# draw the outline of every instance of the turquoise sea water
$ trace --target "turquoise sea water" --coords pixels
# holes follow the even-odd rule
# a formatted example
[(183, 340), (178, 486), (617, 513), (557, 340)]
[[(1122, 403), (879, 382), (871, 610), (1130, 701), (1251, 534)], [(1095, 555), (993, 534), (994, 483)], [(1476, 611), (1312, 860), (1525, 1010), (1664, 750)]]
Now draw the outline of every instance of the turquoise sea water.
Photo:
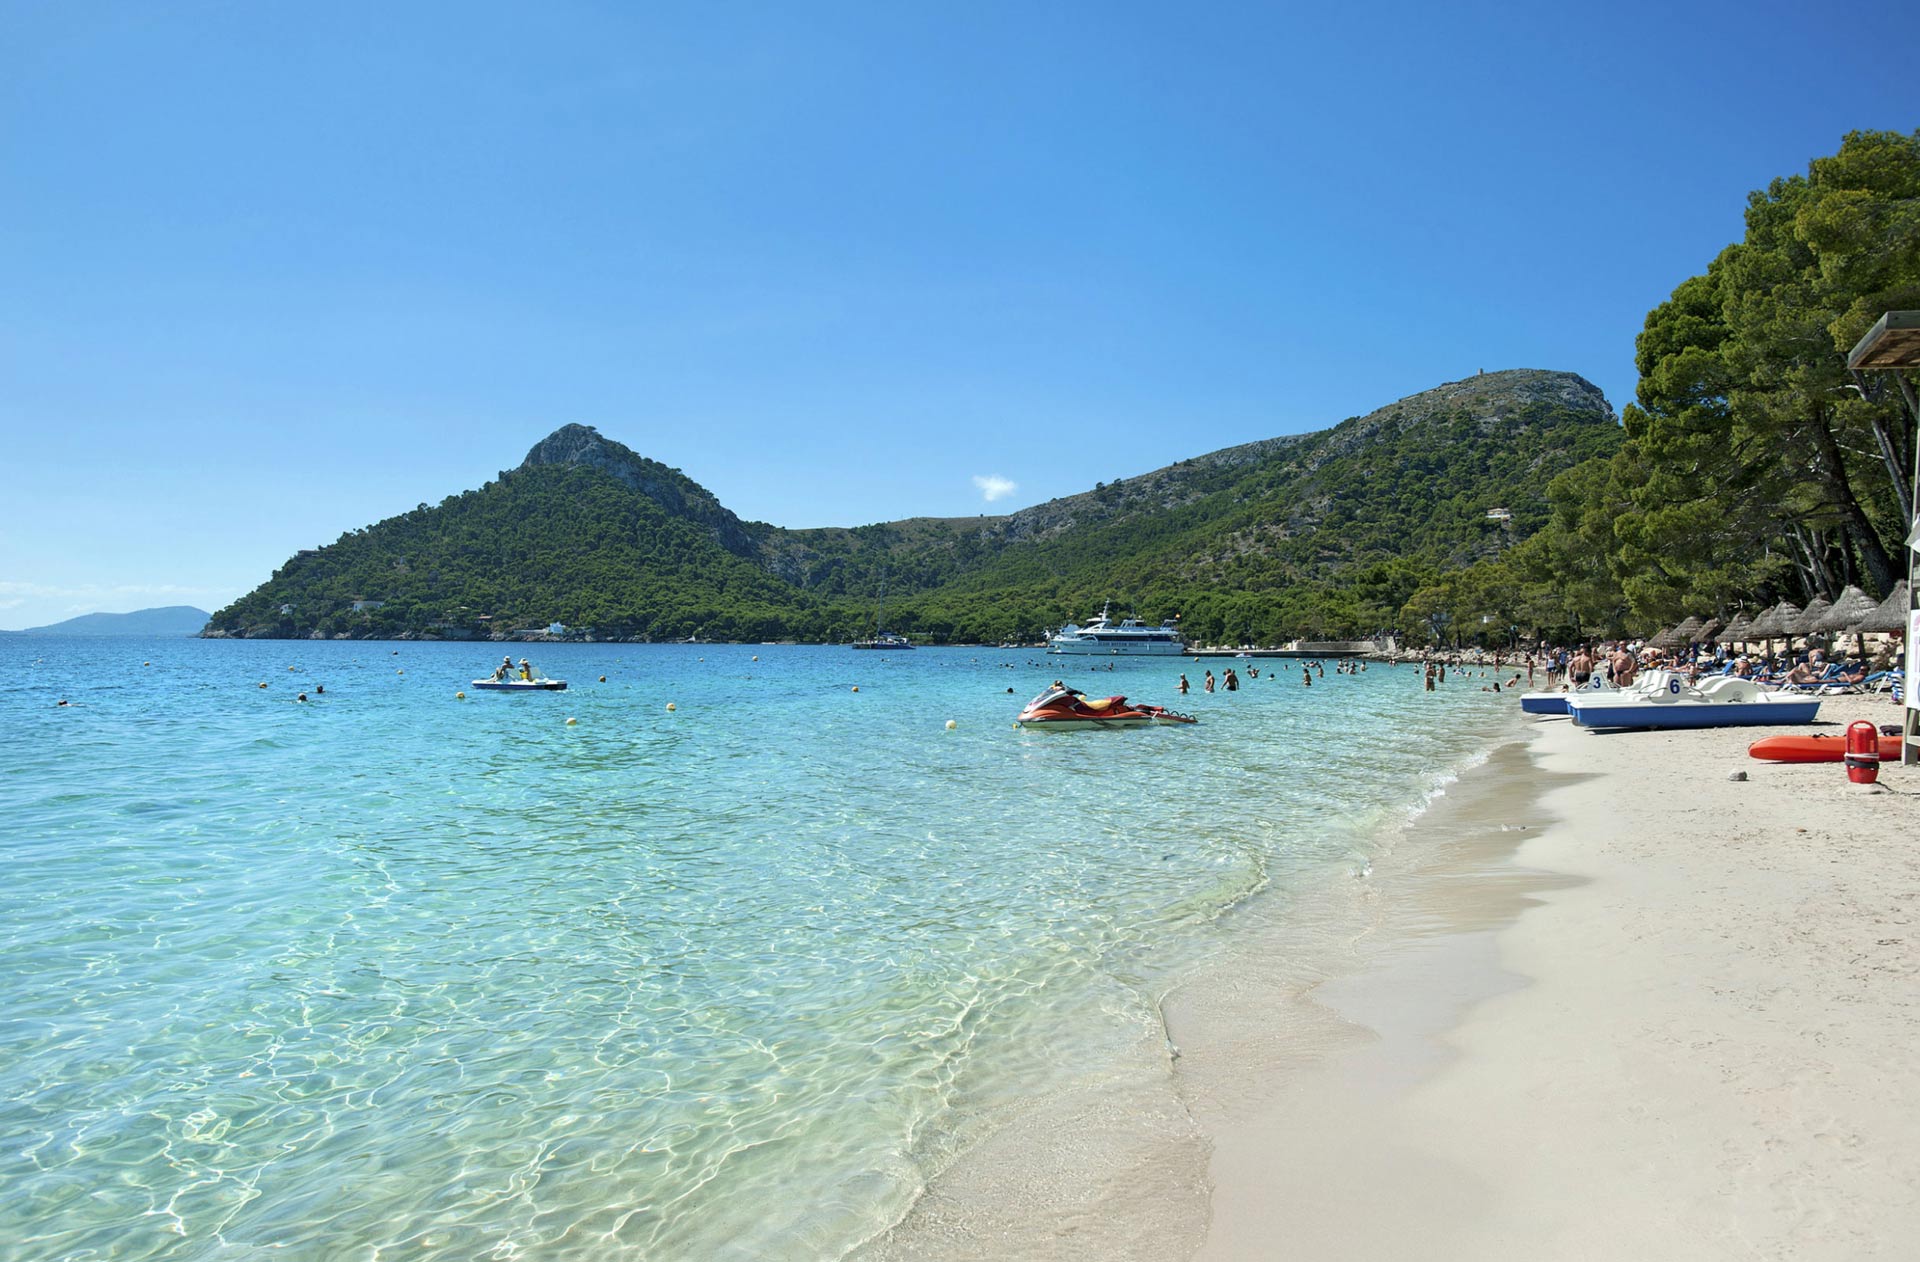
[[(801, 1258), (838, 1256), (896, 1222), (977, 1119), (1094, 1066), (1151, 1022), (1164, 980), (1218, 939), (1221, 912), (1250, 897), (1303, 899), (1350, 872), (1381, 831), (1476, 754), (1506, 707), (1471, 681), (1426, 695), (1412, 667), (1301, 682), (1293, 664), (1227, 695), (1176, 697), (1173, 681), (1222, 662), (1128, 661), (1111, 673), (1033, 651), (950, 649), (886, 655), (816, 647), (564, 645), (525, 649), (568, 693), (500, 697), (469, 688), (500, 655), (489, 645), (42, 639), (10, 641), (20, 681), (0, 699), (9, 774), (0, 797), (0, 1258)], [(1014, 731), (1017, 708), (1053, 677), (1198, 713), (1198, 727), (1067, 734)]]

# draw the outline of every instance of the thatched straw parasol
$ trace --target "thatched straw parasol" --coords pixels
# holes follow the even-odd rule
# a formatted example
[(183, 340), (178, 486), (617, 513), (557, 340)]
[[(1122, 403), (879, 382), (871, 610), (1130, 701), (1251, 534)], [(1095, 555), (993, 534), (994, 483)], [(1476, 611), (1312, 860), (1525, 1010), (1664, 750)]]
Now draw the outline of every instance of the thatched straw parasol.
[(1855, 629), (1861, 632), (1888, 633), (1903, 632), (1907, 626), (1909, 599), (1909, 585), (1903, 580), (1897, 583), (1886, 599), (1867, 615)]
[(1701, 619), (1696, 616), (1690, 616), (1672, 629), (1671, 633), (1677, 644), (1689, 643), (1699, 630), (1702, 624)]
[(1785, 634), (1785, 620), (1790, 617), (1797, 617), (1800, 612), (1799, 608), (1784, 600), (1777, 605), (1767, 610), (1755, 618), (1746, 630), (1748, 638), (1754, 640), (1769, 640)]
[(1689, 644), (1709, 644), (1715, 641), (1716, 634), (1721, 625), (1720, 621), (1716, 618), (1709, 618), (1690, 636)]
[(1878, 603), (1858, 586), (1849, 585), (1828, 611), (1819, 621), (1814, 629), (1829, 632), (1845, 632), (1855, 630), (1858, 622), (1877, 607)]
[(1833, 633), (1856, 632), (1856, 656), (1865, 658), (1864, 633), (1858, 630), (1857, 624), (1877, 608), (1878, 603), (1857, 586), (1849, 585), (1818, 624), (1817, 630)]
[(1814, 634), (1819, 629), (1821, 620), (1830, 612), (1832, 604), (1823, 597), (1816, 596), (1798, 616), (1783, 621), (1783, 629), (1789, 634), (1789, 638), (1796, 635), (1807, 636)]
[(1674, 648), (1679, 642), (1677, 635), (1677, 627), (1669, 627), (1646, 639), (1646, 644), (1650, 647), (1664, 649)]
[(1788, 634), (1787, 625), (1788, 621), (1799, 617), (1801, 610), (1790, 602), (1783, 600), (1777, 605), (1760, 615), (1748, 629), (1747, 634), (1749, 640), (1765, 640), (1767, 654), (1771, 657), (1771, 644), (1773, 639)]
[(1751, 633), (1752, 620), (1745, 611), (1737, 613), (1729, 623), (1719, 631), (1715, 638), (1717, 642), (1729, 644), (1745, 642)]
[(1793, 650), (1793, 641), (1796, 636), (1811, 638), (1816, 632), (1820, 621), (1831, 610), (1831, 602), (1817, 595), (1798, 616), (1783, 620), (1783, 627), (1787, 634), (1787, 651), (1790, 656)]

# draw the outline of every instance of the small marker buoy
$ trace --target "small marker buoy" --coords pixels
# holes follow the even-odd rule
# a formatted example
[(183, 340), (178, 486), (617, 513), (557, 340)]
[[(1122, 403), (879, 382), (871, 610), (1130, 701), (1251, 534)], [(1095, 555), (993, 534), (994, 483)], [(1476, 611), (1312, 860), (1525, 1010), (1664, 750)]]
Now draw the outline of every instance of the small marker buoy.
[(466, 699), (466, 695), (464, 691), (458, 691), (456, 694), (456, 699), (460, 699), (462, 700)]
[(268, 686), (266, 682), (261, 682), (256, 686), (260, 689), (266, 689)]
[(758, 655), (753, 655), (751, 659), (752, 661), (756, 662), (760, 660)]
[(578, 720), (574, 717), (568, 717), (566, 720), (566, 725), (571, 726), (577, 725)]
[(290, 666), (286, 668), (289, 670), (291, 670), (294, 668)]
[(148, 661), (143, 661), (143, 666), (150, 666), (152, 662)]
[(598, 677), (598, 681), (602, 683), (607, 682), (607, 678), (604, 674)]
[(855, 693), (859, 692), (859, 688), (857, 685), (852, 687), (851, 691)]
[(400, 675), (404, 675), (404, 669), (397, 669), (396, 674)]
[(666, 711), (672, 712), (676, 710), (676, 706), (675, 703), (670, 702), (666, 704)]
[(945, 726), (947, 730), (955, 730), (957, 727), (957, 722), (950, 719), (946, 721)]

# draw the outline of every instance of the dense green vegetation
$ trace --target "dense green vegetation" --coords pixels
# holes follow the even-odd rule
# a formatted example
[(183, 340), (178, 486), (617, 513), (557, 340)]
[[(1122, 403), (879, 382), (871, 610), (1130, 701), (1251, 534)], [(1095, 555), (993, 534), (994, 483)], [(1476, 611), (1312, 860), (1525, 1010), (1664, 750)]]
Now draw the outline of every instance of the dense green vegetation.
[(1512, 370), (1448, 384), (1323, 431), (1215, 452), (1004, 517), (927, 519), (808, 531), (740, 521), (693, 481), (578, 426), (563, 427), (496, 483), (374, 525), (292, 560), (260, 588), (213, 617), (215, 633), (278, 636), (475, 635), (560, 622), (600, 637), (845, 640), (870, 631), (884, 576), (889, 628), (939, 643), (1031, 639), (1106, 602), (1153, 619), (1179, 613), (1190, 638), (1221, 643), (1398, 632), (1419, 639), (1510, 639), (1650, 629), (1678, 618), (1832, 594), (1849, 582), (1882, 596), (1900, 571), (1913, 498), (1913, 422), (1888, 381), (1851, 379), (1845, 353), (1883, 311), (1920, 308), (1920, 134), (1856, 133), (1802, 176), (1778, 179), (1749, 198), (1744, 234), (1650, 313), (1636, 344), (1640, 385), (1620, 424), (1594, 387), (1571, 374)]
[[(667, 512), (651, 498), (590, 467), (543, 465), (519, 469), (484, 487), (346, 534), (332, 546), (293, 558), (262, 586), (214, 617), (215, 628), (265, 636), (386, 636), (425, 631), (464, 633), (543, 627), (555, 621), (612, 635), (664, 638), (695, 634), (760, 638), (780, 633), (808, 601), (754, 563), (727, 551), (703, 526)], [(354, 610), (355, 602), (379, 602), (377, 607)]]
[(1880, 598), (1904, 572), (1904, 539), (1912, 513), (1915, 421), (1913, 383), (1879, 372), (1855, 381), (1844, 365), (1848, 351), (1885, 311), (1920, 308), (1920, 133), (1850, 133), (1837, 154), (1812, 161), (1807, 175), (1778, 179), (1749, 197), (1743, 235), (1651, 312), (1637, 341), (1638, 401), (1623, 411), (1627, 440), (1618, 450), (1566, 470), (1548, 487), (1549, 520), (1510, 553), (1443, 576), (1411, 597), (1401, 612), (1404, 626), (1505, 625), (1576, 632), (1649, 631), (1692, 614), (1725, 616), (1791, 599), (1798, 605), (1855, 583)]
[(1876, 402), (1864, 398), (1844, 368), (1848, 350), (1887, 309), (1920, 307), (1920, 134), (1855, 133), (1834, 156), (1814, 161), (1807, 176), (1776, 180), (1749, 200), (1745, 234), (1650, 314), (1638, 342), (1639, 403), (1624, 415), (1631, 440), (1604, 492), (1632, 508), (1615, 530), (1611, 558), (1630, 608), (1655, 621), (1696, 607), (1723, 607), (1741, 597), (1833, 595), (1850, 582), (1882, 594), (1896, 581), (1911, 504), (1912, 428), (1895, 394)]
[[(1523, 371), (1489, 374), (1429, 391), (1323, 432), (1228, 449), (1005, 517), (910, 521), (798, 532), (737, 520), (691, 480), (580, 427), (567, 427), (536, 447), (524, 465), (487, 486), (347, 534), (331, 546), (295, 557), (261, 587), (214, 617), (216, 632), (268, 636), (470, 635), (564, 624), (603, 637), (843, 640), (871, 630), (882, 575), (889, 586), (888, 627), (938, 643), (1030, 639), (1070, 618), (1084, 618), (1106, 600), (1150, 618), (1181, 614), (1191, 636), (1214, 641), (1367, 633), (1392, 627), (1406, 598), (1439, 575), (1498, 553), (1548, 519), (1545, 485), (1558, 470), (1616, 447), (1621, 431), (1597, 389), (1571, 374)], [(1487, 519), (1494, 507), (1512, 511), (1507, 525)]]

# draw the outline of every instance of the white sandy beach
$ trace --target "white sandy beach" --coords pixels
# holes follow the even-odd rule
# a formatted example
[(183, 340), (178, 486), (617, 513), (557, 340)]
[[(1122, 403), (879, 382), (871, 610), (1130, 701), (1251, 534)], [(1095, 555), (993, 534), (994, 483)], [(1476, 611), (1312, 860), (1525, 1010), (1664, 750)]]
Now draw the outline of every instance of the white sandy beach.
[[(1346, 1029), (1348, 1045), (1276, 1076), (1263, 1092), (1243, 1072), (1273, 1049), (1206, 1016), (1219, 996), (1197, 1000), (1182, 1064), (1196, 1118), (1211, 1141), (1211, 1218), (1201, 1258), (1654, 1259), (1916, 1257), (1920, 1223), (1920, 768), (1885, 767), (1880, 789), (1851, 785), (1839, 764), (1777, 766), (1745, 757), (1756, 730), (1598, 735), (1546, 721), (1528, 724), (1536, 777), (1553, 786), (1537, 803), (1486, 791), (1458, 819), (1438, 871), (1411, 872), (1392, 890), (1379, 948), (1359, 972), (1318, 986), (1308, 1001)], [(1899, 712), (1883, 699), (1833, 698), (1823, 717), (1895, 722)], [(1511, 859), (1498, 854), (1515, 829), (1526, 839)]]

